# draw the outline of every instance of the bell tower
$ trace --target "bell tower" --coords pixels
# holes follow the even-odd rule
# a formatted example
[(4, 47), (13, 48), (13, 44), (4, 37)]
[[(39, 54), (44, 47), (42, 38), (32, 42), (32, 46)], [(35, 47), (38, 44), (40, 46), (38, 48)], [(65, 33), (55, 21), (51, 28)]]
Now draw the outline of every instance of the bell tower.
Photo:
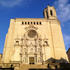
[(44, 9), (44, 18), (49, 19), (53, 19), (51, 20), (56, 19), (57, 19), (56, 12), (55, 8), (52, 6), (53, 7), (49, 6), (48, 7)]
[(65, 47), (62, 34), (60, 22), (57, 17), (55, 8), (52, 6), (48, 6), (48, 7), (44, 9), (44, 17), (47, 22), (46, 23), (47, 26), (49, 22), (49, 25), (51, 36), (52, 45), (54, 57), (56, 59), (62, 59), (62, 58), (68, 61), (67, 55), (66, 54)]

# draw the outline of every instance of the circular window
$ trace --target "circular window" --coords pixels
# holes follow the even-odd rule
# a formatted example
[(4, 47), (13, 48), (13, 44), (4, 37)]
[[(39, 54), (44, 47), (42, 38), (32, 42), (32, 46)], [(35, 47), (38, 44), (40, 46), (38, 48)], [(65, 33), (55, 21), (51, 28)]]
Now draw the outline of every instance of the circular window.
[(31, 39), (32, 38), (36, 36), (37, 34), (38, 33), (34, 30), (29, 30), (28, 35)]

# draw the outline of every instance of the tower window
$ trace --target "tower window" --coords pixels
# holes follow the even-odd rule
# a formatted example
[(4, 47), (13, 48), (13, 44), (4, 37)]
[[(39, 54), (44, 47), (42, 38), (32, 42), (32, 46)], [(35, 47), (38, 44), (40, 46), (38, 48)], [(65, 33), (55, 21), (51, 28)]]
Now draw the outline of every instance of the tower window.
[(51, 16), (53, 16), (53, 13), (51, 9), (50, 12)]
[(47, 18), (49, 18), (48, 14), (48, 10), (47, 12), (46, 10)]

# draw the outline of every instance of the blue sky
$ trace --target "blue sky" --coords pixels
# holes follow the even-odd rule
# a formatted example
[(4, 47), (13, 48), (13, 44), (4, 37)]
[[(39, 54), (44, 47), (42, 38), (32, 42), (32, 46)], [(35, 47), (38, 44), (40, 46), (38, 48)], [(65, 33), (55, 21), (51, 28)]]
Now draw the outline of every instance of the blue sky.
[(60, 19), (62, 31), (65, 45), (67, 51), (70, 46), (70, 1), (68, 0), (0, 0), (0, 53), (4, 52), (3, 51), (3, 50), (5, 39), (6, 34), (8, 31), (10, 20), (12, 18), (43, 18), (43, 12), (44, 8), (45, 8), (49, 5), (54, 6), (56, 9), (57, 14), (59, 21)]

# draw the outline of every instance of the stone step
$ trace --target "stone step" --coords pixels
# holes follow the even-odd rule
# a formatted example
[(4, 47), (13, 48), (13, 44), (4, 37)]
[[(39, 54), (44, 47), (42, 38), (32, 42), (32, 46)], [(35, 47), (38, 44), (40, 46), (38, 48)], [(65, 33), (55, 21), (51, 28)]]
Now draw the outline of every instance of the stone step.
[(23, 64), (21, 65), (20, 66), (19, 70), (24, 70), (35, 69), (44, 69), (48, 67), (45, 65), (37, 65), (33, 64), (35, 65), (31, 65), (25, 64), (27, 65)]

